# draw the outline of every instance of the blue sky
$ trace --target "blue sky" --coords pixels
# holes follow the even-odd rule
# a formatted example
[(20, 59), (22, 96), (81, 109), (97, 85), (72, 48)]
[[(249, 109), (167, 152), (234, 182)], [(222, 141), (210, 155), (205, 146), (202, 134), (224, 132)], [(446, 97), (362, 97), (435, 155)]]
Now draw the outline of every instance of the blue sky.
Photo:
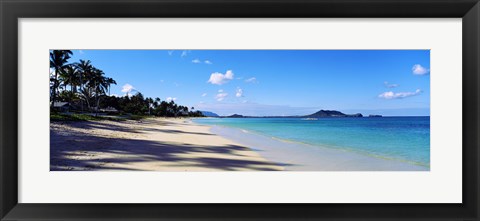
[(394, 116), (425, 116), (430, 114), (430, 50), (424, 50), (73, 50), (74, 54), (69, 62), (75, 62), (80, 59), (91, 60), (94, 66), (104, 71), (106, 75), (115, 79), (118, 84), (112, 87), (111, 93), (121, 96), (138, 91), (149, 97), (158, 97), (162, 100), (174, 99), (177, 104), (192, 106), (199, 110), (212, 111), (221, 115), (238, 114), (257, 116), (274, 115), (299, 115), (312, 113), (321, 109), (338, 110), (348, 113), (379, 114)]

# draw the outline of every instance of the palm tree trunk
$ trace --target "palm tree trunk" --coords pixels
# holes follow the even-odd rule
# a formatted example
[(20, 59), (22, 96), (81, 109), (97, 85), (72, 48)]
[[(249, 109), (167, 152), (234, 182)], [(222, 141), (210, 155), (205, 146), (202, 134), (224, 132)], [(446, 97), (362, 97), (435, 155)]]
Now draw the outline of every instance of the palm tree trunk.
[(55, 68), (55, 75), (53, 89), (52, 102), (51, 106), (52, 110), (54, 108), (54, 104), (56, 99), (57, 81), (58, 73), (57, 68)]
[(72, 103), (73, 99), (73, 93), (74, 95), (73, 91), (73, 87), (74, 87), (70, 76), (70, 84), (71, 88), (70, 99), (70, 103)]
[[(85, 89), (84, 91), (83, 79), (82, 81), (82, 76), (80, 73), (80, 85), (81, 93), (84, 93)], [(84, 112), (84, 102), (82, 98), (81, 101), (81, 111)]]
[(95, 95), (96, 105), (95, 112), (95, 116), (97, 116), (98, 112), (98, 92), (97, 83), (95, 83)]

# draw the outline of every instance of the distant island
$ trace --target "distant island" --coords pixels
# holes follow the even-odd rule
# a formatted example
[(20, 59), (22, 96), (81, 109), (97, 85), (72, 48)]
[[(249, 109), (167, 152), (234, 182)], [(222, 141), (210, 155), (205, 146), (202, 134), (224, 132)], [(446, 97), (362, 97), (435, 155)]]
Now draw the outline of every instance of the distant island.
[(360, 113), (352, 114), (345, 114), (339, 111), (331, 110), (322, 110), (310, 115), (303, 116), (301, 117), (310, 118), (317, 118), (334, 117), (362, 117), (364, 116)]
[(219, 116), (222, 118), (323, 118), (344, 117), (362, 117), (364, 116), (360, 113), (352, 114), (346, 114), (339, 111), (333, 110), (321, 110), (319, 111), (309, 115), (286, 116), (245, 116), (237, 114), (230, 115), (228, 116)]
[(206, 111), (199, 111), (204, 115), (202, 116), (209, 117), (221, 117), (217, 114), (212, 112)]

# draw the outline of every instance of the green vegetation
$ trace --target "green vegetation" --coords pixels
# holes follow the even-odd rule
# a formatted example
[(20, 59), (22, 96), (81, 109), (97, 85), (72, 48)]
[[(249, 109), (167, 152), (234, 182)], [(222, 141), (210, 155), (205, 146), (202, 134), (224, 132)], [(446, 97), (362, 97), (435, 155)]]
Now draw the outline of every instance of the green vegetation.
[[(68, 61), (73, 53), (69, 50), (52, 50), (50, 53), (50, 67), (52, 71), (50, 74), (50, 98), (51, 106), (51, 120), (92, 120), (105, 119), (106, 117), (97, 117), (97, 113), (105, 113), (108, 115), (128, 116), (129, 119), (140, 119), (147, 116), (176, 117), (203, 117), (202, 113), (191, 108), (177, 104), (173, 101), (161, 101), (158, 97), (154, 99), (148, 97), (144, 97), (142, 93), (138, 92), (132, 96), (127, 94), (123, 97), (110, 96), (110, 87), (117, 84), (115, 80), (109, 77), (101, 70), (93, 66), (91, 60), (82, 60), (72, 63)], [(78, 114), (58, 114), (57, 111), (65, 111), (74, 112)], [(88, 115), (79, 113), (95, 113), (95, 116)], [(122, 119), (120, 118), (111, 118), (114, 119)]]

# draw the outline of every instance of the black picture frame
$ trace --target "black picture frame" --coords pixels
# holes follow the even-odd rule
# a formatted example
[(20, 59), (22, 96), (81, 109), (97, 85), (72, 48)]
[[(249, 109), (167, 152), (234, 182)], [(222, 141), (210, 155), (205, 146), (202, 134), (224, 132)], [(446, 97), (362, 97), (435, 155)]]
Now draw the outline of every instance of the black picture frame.
[[(479, 220), (479, 118), (480, 10), (479, 0), (255, 0), (120, 0), (116, 1), (102, 0), (0, 0), (1, 27), (0, 88), (0, 151), (1, 155), (0, 170), (0, 220), (188, 220), (194, 219), (213, 220), (357, 220)], [(141, 17), (203, 17), (221, 18), (234, 17), (285, 18), (304, 17), (393, 18), (462, 18), (463, 64), (462, 82), (463, 104), (463, 203), (459, 204), (18, 204), (18, 197), (18, 80), (18, 18), (137, 18)]]

